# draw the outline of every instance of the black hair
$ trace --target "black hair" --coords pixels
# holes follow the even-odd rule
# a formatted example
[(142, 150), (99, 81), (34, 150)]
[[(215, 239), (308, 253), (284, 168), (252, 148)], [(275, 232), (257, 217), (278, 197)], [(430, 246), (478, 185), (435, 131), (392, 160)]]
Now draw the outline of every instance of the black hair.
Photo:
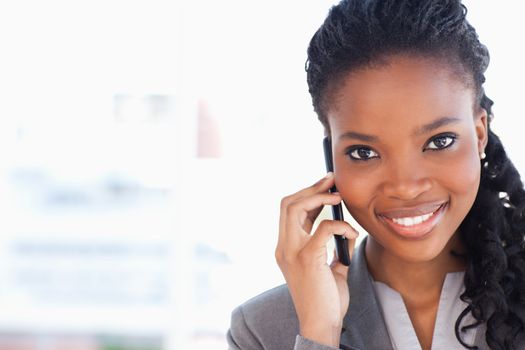
[[(483, 86), (485, 79), (484, 75), (489, 63), (489, 51), (479, 40), (475, 30), (466, 19), (467, 10), (460, 0), (344, 0), (331, 8), (325, 21), (312, 38), (309, 46), (306, 67), (308, 85), (314, 109), (325, 128), (329, 130), (326, 114), (337, 90), (351, 71), (380, 64), (395, 55), (415, 55), (440, 59), (461, 75), (462, 80), (474, 89), (476, 106), (485, 109), (488, 115), (488, 142), (485, 149), (486, 157), (481, 162), (481, 177), (479, 189), (474, 204), (459, 227), (459, 234), (467, 249), (466, 255), (467, 267), (464, 278), (465, 290), (460, 297), (468, 305), (459, 316), (455, 325), (456, 338), (467, 349), (478, 349), (462, 341), (461, 333), (467, 329), (486, 324), (485, 340), (491, 349), (515, 349), (519, 339), (524, 337), (525, 309), (525, 193), (519, 173), (509, 159), (499, 138), (490, 128), (493, 101), (486, 96)], [(475, 320), (474, 324), (461, 327), (461, 322), (470, 311)]]

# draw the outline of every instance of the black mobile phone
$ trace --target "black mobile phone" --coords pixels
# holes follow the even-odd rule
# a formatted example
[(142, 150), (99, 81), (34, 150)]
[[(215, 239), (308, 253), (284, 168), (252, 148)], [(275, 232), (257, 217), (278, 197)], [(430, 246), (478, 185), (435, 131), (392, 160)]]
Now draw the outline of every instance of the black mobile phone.
[[(348, 249), (348, 240), (346, 237), (339, 235), (334, 235), (336, 247), (336, 253), (340, 262), (344, 265), (349, 266), (351, 262)], [(325, 162), (327, 172), (333, 172), (334, 167), (333, 166), (332, 147), (330, 138), (328, 136), (324, 138), (323, 143)], [(340, 204), (332, 206), (332, 214), (334, 220), (344, 220), (343, 215), (342, 205)], [(329, 190), (330, 193), (337, 192), (335, 184)]]

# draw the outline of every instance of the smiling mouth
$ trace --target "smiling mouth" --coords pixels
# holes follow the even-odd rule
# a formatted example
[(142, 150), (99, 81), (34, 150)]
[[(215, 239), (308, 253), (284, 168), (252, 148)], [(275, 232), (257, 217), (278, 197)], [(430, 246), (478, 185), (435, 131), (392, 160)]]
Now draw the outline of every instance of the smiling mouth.
[(404, 237), (413, 238), (418, 238), (426, 235), (437, 225), (443, 216), (446, 207), (448, 202), (441, 205), (433, 212), (418, 216), (399, 218), (391, 218), (381, 215), (378, 216), (397, 234)]
[(397, 218), (387, 219), (391, 220), (397, 224), (404, 226), (408, 226), (407, 227), (416, 225), (426, 221), (436, 213), (443, 205), (441, 205), (434, 211), (430, 213), (424, 215), (411, 217)]

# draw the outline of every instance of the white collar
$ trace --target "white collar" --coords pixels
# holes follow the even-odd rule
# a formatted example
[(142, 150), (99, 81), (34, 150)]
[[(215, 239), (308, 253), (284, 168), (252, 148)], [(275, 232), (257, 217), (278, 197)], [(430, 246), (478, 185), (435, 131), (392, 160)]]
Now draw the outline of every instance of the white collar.
[[(463, 282), (465, 271), (451, 272), (447, 274), (442, 288), (435, 325), (432, 343), (432, 350), (443, 349), (464, 349), (455, 336), (455, 323), (459, 315), (468, 305), (459, 298), (465, 288)], [(400, 294), (386, 284), (378, 281), (373, 281), (374, 291), (381, 307), (381, 311), (384, 318), (393, 348), (401, 350), (420, 350), (421, 348), (403, 300)], [(467, 330), (462, 334), (462, 340), (468, 344), (473, 344), (477, 333), (480, 327)], [(476, 321), (469, 312), (463, 319), (462, 325), (469, 325)]]

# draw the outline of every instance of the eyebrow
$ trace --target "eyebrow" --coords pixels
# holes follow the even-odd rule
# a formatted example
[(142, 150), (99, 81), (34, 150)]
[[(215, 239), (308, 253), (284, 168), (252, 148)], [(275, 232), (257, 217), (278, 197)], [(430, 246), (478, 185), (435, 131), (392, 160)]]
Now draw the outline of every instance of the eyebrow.
[[(428, 133), (432, 131), (445, 125), (461, 122), (461, 119), (456, 117), (442, 117), (435, 120), (416, 129), (412, 134), (412, 136), (417, 136)], [(356, 132), (352, 131), (348, 131), (340, 136), (339, 139), (355, 139), (360, 141), (373, 143), (379, 141), (378, 137), (374, 135), (370, 135)]]

